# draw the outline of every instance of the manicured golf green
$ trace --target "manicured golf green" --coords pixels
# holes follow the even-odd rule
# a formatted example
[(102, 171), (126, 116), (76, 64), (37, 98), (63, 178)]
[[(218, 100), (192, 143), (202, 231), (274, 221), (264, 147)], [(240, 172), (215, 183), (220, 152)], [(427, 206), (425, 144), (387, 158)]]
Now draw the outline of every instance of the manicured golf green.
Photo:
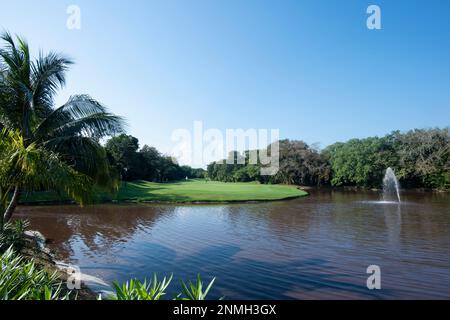
[[(219, 202), (269, 201), (288, 199), (300, 197), (308, 194), (294, 186), (280, 185), (268, 185), (253, 183), (228, 183), (200, 180), (194, 180), (170, 183), (155, 183), (143, 181), (123, 183), (118, 193), (113, 196), (102, 194), (97, 196), (100, 202), (114, 201), (125, 202), (129, 201), (136, 202), (168, 202), (172, 203)], [(24, 199), (24, 202), (46, 202), (50, 201), (55, 197), (48, 193), (30, 195)]]
[(279, 185), (265, 185), (253, 183), (228, 183), (199, 180), (193, 180), (180, 182), (163, 184), (146, 182), (142, 182), (126, 183), (121, 189), (117, 195), (117, 200), (122, 201), (126, 200), (145, 201), (180, 202), (220, 202), (277, 200), (298, 197), (306, 195), (306, 192), (300, 190), (293, 186)]

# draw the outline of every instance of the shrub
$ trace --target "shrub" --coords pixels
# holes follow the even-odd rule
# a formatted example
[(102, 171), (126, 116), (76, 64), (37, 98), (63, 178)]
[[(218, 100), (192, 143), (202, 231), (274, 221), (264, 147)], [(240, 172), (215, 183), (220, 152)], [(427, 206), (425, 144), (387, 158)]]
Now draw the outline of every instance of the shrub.
[(113, 287), (115, 291), (115, 294), (108, 297), (111, 300), (159, 300), (166, 294), (165, 292), (167, 288), (170, 284), (172, 280), (172, 274), (169, 279), (164, 278), (162, 281), (158, 281), (155, 273), (152, 280), (148, 284), (146, 279), (143, 283), (136, 279), (133, 279), (127, 282), (120, 285), (117, 281), (113, 283)]
[(211, 281), (204, 291), (203, 290), (204, 286), (200, 276), (199, 274), (195, 283), (192, 283), (190, 280), (187, 285), (186, 283), (182, 281), (181, 284), (184, 293), (186, 297), (181, 300), (206, 300), (206, 298), (215, 280), (215, 278)]
[(58, 278), (56, 273), (50, 274), (46, 270), (37, 268), (33, 260), (27, 261), (15, 253), (11, 246), (0, 256), (0, 265), (1, 269), (0, 278), (0, 300), (66, 300), (77, 297), (64, 287), (62, 282)]
[(4, 252), (12, 246), (16, 252), (20, 252), (25, 242), (24, 239), (24, 234), (25, 230), (29, 227), (29, 221), (18, 220), (18, 221), (6, 223), (2, 231), (0, 231), (0, 254)]
[[(166, 291), (172, 281), (173, 275), (168, 278), (164, 277), (162, 281), (158, 281), (156, 274), (154, 274), (153, 279), (149, 282), (145, 279), (143, 283), (137, 279), (133, 279), (125, 283), (120, 284), (117, 282), (113, 283), (113, 288), (115, 293), (107, 297), (110, 300), (160, 300), (166, 295)], [(205, 290), (202, 289), (205, 287), (201, 278), (198, 274), (195, 284), (190, 281), (186, 284), (185, 282), (181, 281), (182, 292), (175, 296), (174, 300), (205, 300), (215, 280), (214, 278), (207, 286)]]

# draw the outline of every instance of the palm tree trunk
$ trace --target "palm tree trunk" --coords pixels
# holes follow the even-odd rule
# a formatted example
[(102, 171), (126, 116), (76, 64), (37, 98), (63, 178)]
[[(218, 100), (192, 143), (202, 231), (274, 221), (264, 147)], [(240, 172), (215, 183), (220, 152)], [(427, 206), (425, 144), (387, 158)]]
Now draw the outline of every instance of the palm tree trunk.
[(19, 187), (17, 185), (14, 190), (14, 192), (10, 202), (4, 214), (4, 218), (3, 221), (5, 223), (9, 222), (18, 204), (20, 193)]
[(0, 187), (0, 234), (3, 230), (4, 226), (3, 219), (4, 221), (4, 211), (5, 207), (4, 202), (4, 191), (2, 187)]
[(4, 228), (4, 224), (3, 220), (4, 221), (3, 211), (3, 207), (0, 203), (0, 233), (2, 233)]

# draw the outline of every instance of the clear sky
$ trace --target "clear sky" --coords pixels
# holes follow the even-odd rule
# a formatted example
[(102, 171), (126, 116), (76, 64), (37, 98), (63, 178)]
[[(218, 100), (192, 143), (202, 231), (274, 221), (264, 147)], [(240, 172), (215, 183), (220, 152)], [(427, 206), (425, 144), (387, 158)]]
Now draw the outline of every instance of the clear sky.
[[(68, 75), (67, 86), (58, 97), (57, 103), (61, 104), (73, 93), (88, 93), (128, 120), (130, 134), (137, 136), (142, 144), (152, 145), (165, 152), (171, 150), (171, 133), (178, 128), (192, 129), (194, 120), (201, 120), (207, 128), (268, 128), (280, 129), (281, 138), (300, 139), (323, 146), (352, 138), (386, 134), (396, 129), (406, 130), (418, 127), (444, 127), (450, 125), (450, 1), (313, 0), (309, 1), (218, 0), (142, 1), (66, 0), (0, 0), (0, 27), (25, 36), (37, 55), (39, 49), (66, 53), (77, 61)], [(366, 26), (366, 10), (369, 4), (378, 4), (382, 11), (382, 30), (368, 30)], [(66, 9), (73, 3), (81, 8), (81, 30), (68, 30)]]

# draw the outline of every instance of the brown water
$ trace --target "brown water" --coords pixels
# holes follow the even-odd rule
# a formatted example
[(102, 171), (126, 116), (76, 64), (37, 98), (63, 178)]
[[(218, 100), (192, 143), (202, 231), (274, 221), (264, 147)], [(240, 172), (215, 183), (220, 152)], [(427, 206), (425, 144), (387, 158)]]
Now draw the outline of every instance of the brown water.
[[(18, 217), (30, 219), (33, 228), (41, 231), (50, 241), (49, 246), (57, 251), (63, 260), (80, 266), (83, 272), (100, 278), (109, 283), (115, 280), (123, 281), (134, 277), (143, 278), (156, 272), (160, 275), (174, 274), (175, 278), (193, 278), (200, 272), (207, 281), (214, 275), (217, 279), (211, 298), (223, 296), (227, 299), (289, 299), (420, 298), (450, 298), (450, 198), (448, 194), (414, 193), (403, 193), (404, 204), (377, 203), (380, 194), (374, 193), (321, 191), (312, 193), (310, 197), (286, 202), (205, 206), (142, 205), (106, 205), (82, 209), (72, 206), (46, 207), (21, 207)], [(378, 265), (381, 269), (381, 290), (369, 291), (366, 286), (368, 265)]]

